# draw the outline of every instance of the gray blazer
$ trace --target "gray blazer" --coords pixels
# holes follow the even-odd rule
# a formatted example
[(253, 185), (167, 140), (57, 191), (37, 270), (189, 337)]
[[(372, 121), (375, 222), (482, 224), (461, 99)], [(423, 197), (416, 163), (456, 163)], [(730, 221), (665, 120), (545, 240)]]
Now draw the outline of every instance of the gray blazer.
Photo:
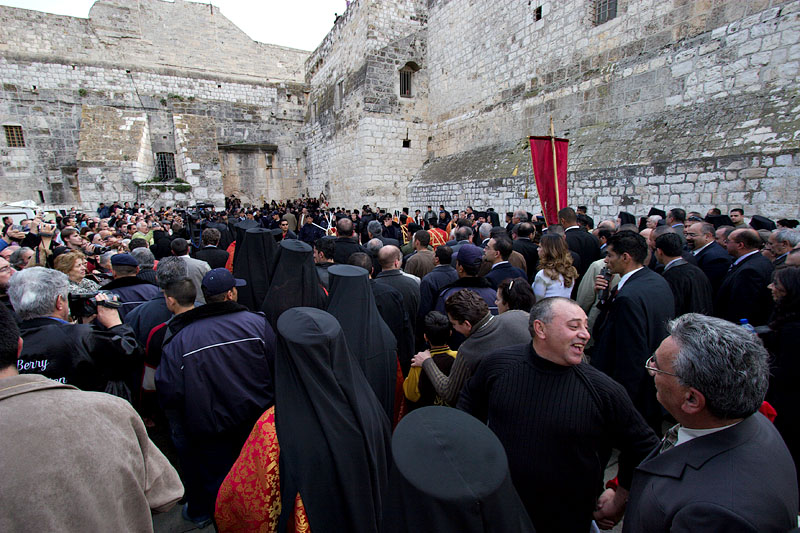
[(798, 491), (795, 469), (790, 454), (777, 430), (762, 414), (755, 413), (733, 427), (689, 441), (660, 454), (658, 447), (635, 469), (630, 496), (624, 520), (623, 532), (647, 533), (684, 531), (693, 533), (714, 532), (785, 532), (797, 525)]

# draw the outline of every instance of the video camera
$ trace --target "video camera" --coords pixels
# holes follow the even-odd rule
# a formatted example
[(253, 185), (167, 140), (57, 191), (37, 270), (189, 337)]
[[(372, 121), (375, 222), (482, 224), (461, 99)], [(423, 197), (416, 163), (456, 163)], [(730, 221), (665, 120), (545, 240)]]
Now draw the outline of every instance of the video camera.
[[(73, 318), (78, 319), (88, 317), (97, 314), (98, 304), (108, 308), (117, 309), (121, 308), (121, 303), (118, 301), (117, 296), (110, 292), (101, 290), (95, 293), (89, 294), (69, 294), (68, 299), (70, 314)], [(98, 302), (95, 298), (99, 294), (106, 294), (111, 299)]]

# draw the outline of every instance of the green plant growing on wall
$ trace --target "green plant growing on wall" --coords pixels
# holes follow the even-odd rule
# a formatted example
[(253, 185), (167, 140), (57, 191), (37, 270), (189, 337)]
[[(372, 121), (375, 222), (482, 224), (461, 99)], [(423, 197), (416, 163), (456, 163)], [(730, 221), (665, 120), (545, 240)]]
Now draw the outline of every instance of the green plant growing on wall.
[(83, 88), (79, 88), (78, 93), (80, 97), (84, 97), (87, 96), (88, 92), (87, 90)]

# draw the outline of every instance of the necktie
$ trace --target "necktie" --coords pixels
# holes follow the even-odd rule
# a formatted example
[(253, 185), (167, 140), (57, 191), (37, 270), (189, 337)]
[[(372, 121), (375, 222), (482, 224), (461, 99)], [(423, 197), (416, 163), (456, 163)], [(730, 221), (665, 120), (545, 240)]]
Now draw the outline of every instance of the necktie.
[(668, 450), (674, 447), (678, 439), (678, 430), (681, 424), (676, 424), (668, 430), (663, 439), (661, 444), (661, 448), (659, 453), (663, 453)]

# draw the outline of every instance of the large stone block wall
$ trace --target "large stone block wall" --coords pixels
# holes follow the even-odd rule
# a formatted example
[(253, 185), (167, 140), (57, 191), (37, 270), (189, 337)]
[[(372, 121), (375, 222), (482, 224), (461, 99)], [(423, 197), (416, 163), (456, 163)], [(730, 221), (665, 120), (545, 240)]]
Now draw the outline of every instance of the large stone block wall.
[[(304, 131), (309, 172), (307, 187), (312, 197), (323, 193), (335, 205), (360, 206), (367, 203), (394, 209), (405, 206), (407, 185), (427, 157), (427, 75), (425, 59), (426, 33), (423, 27), (426, 21), (426, 7), (423, 2), (409, 0), (394, 2), (356, 0), (348, 9), (329, 35), (307, 61), (310, 104), (308, 121)], [(419, 69), (413, 76), (413, 98), (399, 97), (399, 72), (409, 61)]]
[[(0, 8), (0, 124), (22, 125), (27, 147), (8, 149), (4, 135), (0, 140), (0, 201), (29, 199), (54, 205), (90, 207), (102, 195), (133, 201), (137, 193), (132, 175), (144, 168), (153, 178), (153, 163), (120, 170), (135, 163), (101, 165), (100, 160), (116, 161), (113, 148), (118, 141), (129, 144), (131, 150), (139, 150), (139, 139), (132, 139), (125, 130), (115, 130), (117, 139), (96, 139), (83, 147), (99, 153), (90, 161), (77, 156), (82, 126), (81, 110), (86, 106), (108, 108), (151, 117), (152, 152), (174, 145), (173, 116), (207, 117), (215, 135), (190, 141), (189, 148), (204, 151), (210, 138), (221, 144), (268, 143), (277, 146), (271, 166), (286, 170), (277, 176), (253, 183), (253, 190), (237, 190), (238, 195), (256, 199), (265, 194), (297, 190), (297, 181), (305, 178), (304, 145), (300, 135), (306, 107), (306, 94), (302, 79), (302, 62), (308, 54), (285, 53), (277, 46), (274, 58), (265, 53), (262, 43), (241, 44), (239, 29), (219, 33), (237, 44), (231, 48), (198, 43), (188, 38), (188, 29), (153, 38), (127, 35), (123, 30), (129, 26), (135, 30), (151, 16), (158, 20), (150, 28), (170, 23), (169, 17), (193, 21), (194, 40), (206, 34), (211, 7), (179, 0), (173, 4), (159, 0), (142, 1), (135, 23), (125, 24), (122, 15), (131, 16), (130, 9), (116, 9), (117, 19), (102, 11), (113, 4), (97, 2), (89, 20), (55, 16), (13, 8)], [(160, 203), (204, 201), (222, 202), (220, 157), (216, 154), (213, 162), (191, 171), (193, 190), (189, 193), (162, 193), (154, 200)], [(274, 73), (259, 63), (249, 70), (225, 62), (213, 54), (235, 57), (251, 56), (249, 61), (276, 61), (297, 71), (282, 82), (267, 80)], [(215, 11), (215, 28), (223, 30), (220, 13)], [(105, 36), (116, 25), (117, 41)], [(98, 185), (98, 180), (122, 182)], [(196, 50), (197, 57), (181, 55)], [(170, 45), (157, 40), (170, 38)]]
[(182, 0), (167, 1), (163, 0), (98, 0), (91, 8), (88, 19), (52, 15), (34, 11), (4, 7), (0, 9), (0, 54), (6, 57), (25, 58), (60, 58), (67, 62), (87, 63), (138, 69), (147, 68), (181, 69), (206, 74), (212, 73), (263, 81), (274, 80), (304, 81), (304, 65), (308, 52), (253, 41), (212, 5)]
[[(622, 205), (632, 212), (646, 211), (650, 206), (743, 207), (746, 212), (796, 217), (800, 203), (796, 187), (800, 169), (788, 163), (800, 147), (800, 124), (797, 120), (798, 71), (800, 59), (800, 1), (703, 2), (619, 1), (618, 17), (597, 27), (592, 20), (592, 3), (587, 0), (567, 2), (469, 2), (456, 0), (432, 2), (428, 23), (429, 111), (431, 138), (428, 145), (431, 159), (408, 189), (410, 202), (416, 207), (427, 204), (431, 195), (441, 196), (439, 184), (461, 182), (467, 197), (513, 206), (514, 198), (523, 205), (524, 173), (530, 173), (529, 155), (524, 152), (526, 136), (547, 134), (551, 115), (555, 121), (557, 135), (571, 139), (569, 168), (574, 203), (593, 205), (602, 215), (614, 214)], [(487, 161), (509, 161), (494, 168), (488, 164), (462, 170), (478, 153)], [(728, 170), (729, 160), (747, 161), (744, 169)], [(520, 177), (511, 180), (511, 170), (522, 160)], [(542, 6), (543, 20), (533, 21), (533, 9)], [(487, 184), (502, 183), (512, 190), (496, 191)], [(531, 205), (538, 205), (533, 188)], [(682, 167), (703, 169), (681, 172)]]
[[(690, 160), (677, 163), (660, 163), (610, 168), (591, 169), (569, 172), (569, 206), (587, 205), (591, 216), (613, 219), (619, 211), (628, 211), (642, 216), (652, 207), (678, 206), (705, 213), (710, 206), (744, 206), (746, 215), (797, 216), (800, 196), (800, 151), (769, 155), (755, 154)], [(413, 208), (442, 204), (455, 208), (470, 205), (479, 210), (491, 207), (500, 212), (522, 208), (535, 213), (541, 212), (533, 175), (529, 171), (513, 176), (513, 169), (520, 161), (519, 154), (524, 152), (515, 146), (499, 149), (495, 146), (472, 151), (469, 156), (462, 155), (442, 158), (433, 165), (448, 166), (449, 180), (430, 184), (411, 183), (408, 197)]]

